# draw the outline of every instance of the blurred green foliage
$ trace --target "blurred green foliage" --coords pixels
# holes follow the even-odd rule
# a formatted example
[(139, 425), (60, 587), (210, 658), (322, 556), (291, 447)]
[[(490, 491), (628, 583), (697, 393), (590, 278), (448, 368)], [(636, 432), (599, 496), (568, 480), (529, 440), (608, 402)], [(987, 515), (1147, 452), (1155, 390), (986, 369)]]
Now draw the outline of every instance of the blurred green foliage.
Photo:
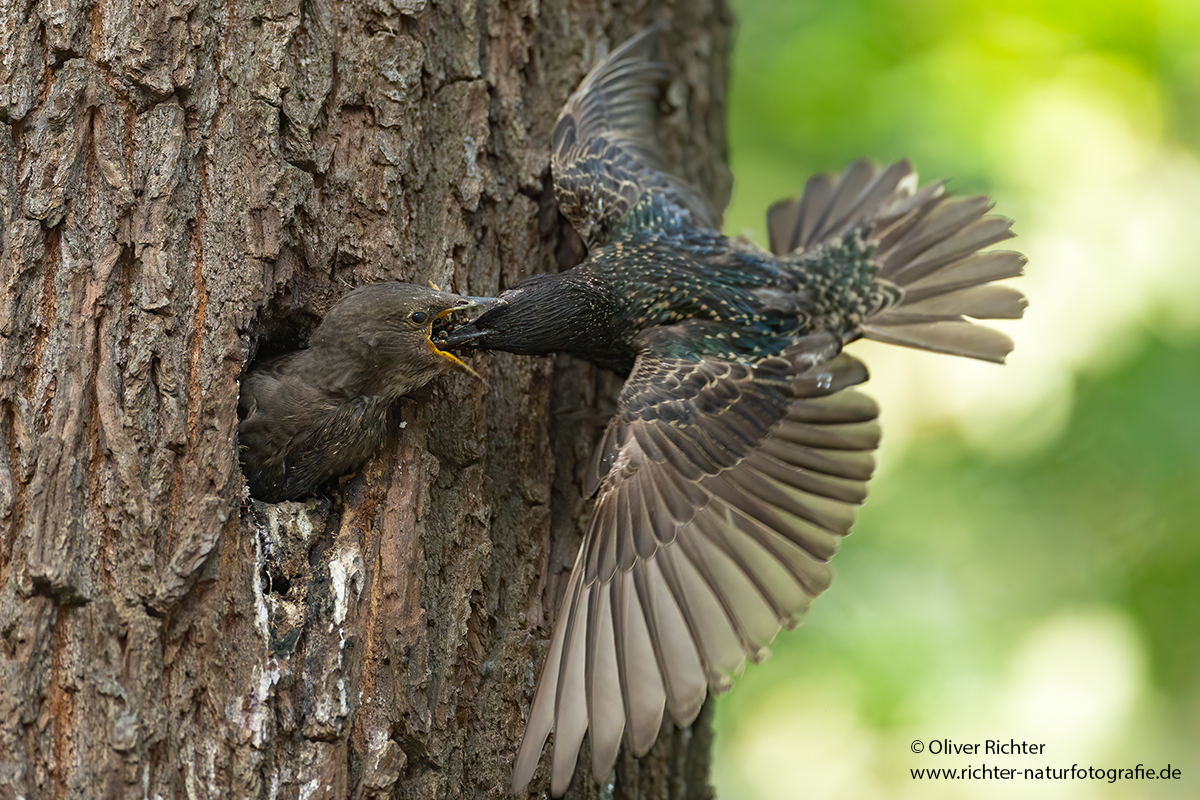
[(1129, 119), (1155, 137), (1163, 126), (1170, 137), (1194, 147), (1200, 144), (1200, 3), (1190, 0), (1073, 2), (1069, 0), (994, 3), (977, 0), (850, 0), (846, 2), (775, 0), (732, 0), (738, 22), (729, 105), (731, 153), (739, 188), (726, 225), (732, 231), (761, 230), (762, 201), (794, 193), (805, 175), (837, 169), (866, 153), (881, 161), (910, 157), (929, 175), (952, 176), (961, 191), (983, 190), (1005, 182), (1005, 148), (995, 139), (1008, 131), (1005, 120), (1019, 101), (1049, 81), (1073, 77), (1081, 89), (1127, 110)]
[[(973, 444), (949, 421), (926, 420), (891, 451), (885, 426), (884, 469), (852, 535), (835, 561), (837, 578), (799, 632), (780, 635), (773, 659), (750, 669), (718, 707), (717, 787), (724, 797), (982, 797), (981, 785), (935, 786), (911, 780), (908, 767), (956, 765), (922, 761), (908, 751), (909, 739), (978, 734), (1046, 742), (1047, 764), (1068, 767), (1076, 757), (1107, 767), (1170, 761), (1184, 771), (1181, 782), (991, 786), (985, 794), (1000, 797), (1200, 797), (1200, 313), (1160, 330), (1161, 303), (1187, 303), (1200, 269), (1190, 221), (1184, 235), (1151, 227), (1159, 249), (1140, 249), (1149, 264), (1166, 263), (1161, 295), (1137, 293), (1147, 269), (1122, 257), (1097, 276), (1112, 303), (1144, 306), (1108, 331), (1121, 344), (1059, 363), (1070, 416), (1034, 446), (1010, 453)], [(951, 0), (815, 2), (732, 0), (738, 23), (729, 106), (731, 164), (737, 183), (725, 228), (764, 241), (763, 211), (772, 200), (797, 192), (812, 172), (838, 170), (854, 158), (912, 158), (926, 177), (951, 176), (955, 191), (989, 191), (1029, 238), (1031, 307), (1057, 310), (1038, 336), (1068, 339), (1080, 321), (1101, 313), (1069, 279), (1054, 282), (1055, 254), (1076, 244), (1087, 267), (1087, 225), (1069, 228), (1071, 203), (1095, 215), (1076, 191), (1095, 194), (1113, 157), (1112, 197), (1130, 196), (1200, 197), (1200, 2), (1193, 0), (1067, 2)], [(1130, 199), (1130, 210), (1114, 209), (1111, 229), (1145, 209), (1142, 199)], [(886, 413), (890, 397), (874, 391)]]

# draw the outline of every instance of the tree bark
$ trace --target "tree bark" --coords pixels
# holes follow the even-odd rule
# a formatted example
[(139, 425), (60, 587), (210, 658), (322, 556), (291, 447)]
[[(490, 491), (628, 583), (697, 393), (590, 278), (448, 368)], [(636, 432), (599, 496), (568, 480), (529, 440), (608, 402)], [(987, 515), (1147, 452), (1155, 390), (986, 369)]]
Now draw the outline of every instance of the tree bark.
[[(668, 53), (680, 70), (669, 94), (668, 136), (682, 171), (718, 195), (724, 182), (723, 93), (731, 20), (721, 0), (677, 4), (572, 0), (235, 0), (229, 3), (139, 0), (0, 0), (0, 727), (0, 798), (152, 797), (224, 798), (503, 797), (562, 587), (580, 541), (582, 470), (620, 380), (574, 360), (485, 355), (472, 359), (488, 386), (460, 374), (441, 379), (396, 408), (397, 431), (383, 451), (331, 498), (269, 506), (247, 498), (236, 440), (238, 377), (255, 356), (297, 347), (332, 303), (352, 286), (383, 280), (431, 281), (464, 293), (493, 294), (531, 273), (570, 267), (582, 248), (556, 211), (549, 175), (549, 135), (560, 106), (599, 54), (658, 17), (671, 20)], [(710, 736), (706, 713), (690, 731), (665, 730), (647, 758), (621, 757), (611, 791), (579, 770), (572, 797), (705, 797)]]

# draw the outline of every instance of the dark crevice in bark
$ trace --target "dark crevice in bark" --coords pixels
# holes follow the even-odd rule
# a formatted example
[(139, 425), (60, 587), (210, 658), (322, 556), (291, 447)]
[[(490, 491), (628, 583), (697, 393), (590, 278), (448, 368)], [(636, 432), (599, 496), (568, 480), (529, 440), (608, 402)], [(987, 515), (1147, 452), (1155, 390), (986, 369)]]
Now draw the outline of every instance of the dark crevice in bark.
[(246, 332), (250, 342), (246, 373), (257, 365), (277, 356), (303, 348), (320, 323), (322, 317), (308, 309), (294, 307), (295, 297), (290, 290), (285, 289), (275, 295), (269, 303), (254, 318)]

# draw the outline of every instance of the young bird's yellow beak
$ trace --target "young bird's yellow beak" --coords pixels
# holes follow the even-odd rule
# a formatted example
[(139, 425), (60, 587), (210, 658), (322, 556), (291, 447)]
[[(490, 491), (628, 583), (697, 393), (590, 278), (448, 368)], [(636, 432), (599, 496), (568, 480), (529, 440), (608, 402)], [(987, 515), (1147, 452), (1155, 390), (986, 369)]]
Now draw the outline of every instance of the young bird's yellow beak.
[[(470, 312), (488, 308), (498, 302), (496, 298), (463, 296), (459, 300), (459, 304), (439, 311), (434, 316), (433, 321), (442, 319), (456, 312)], [(428, 345), (433, 352), (457, 366), (482, 382), (487, 383), (477, 372), (452, 353), (437, 346), (432, 339), (432, 321), (430, 327), (430, 332), (427, 336)]]
[(447, 360), (476, 378), (486, 384), (486, 380), (473, 369), (452, 353), (438, 348), (433, 342), (431, 338), (427, 337), (427, 343), (432, 352)]

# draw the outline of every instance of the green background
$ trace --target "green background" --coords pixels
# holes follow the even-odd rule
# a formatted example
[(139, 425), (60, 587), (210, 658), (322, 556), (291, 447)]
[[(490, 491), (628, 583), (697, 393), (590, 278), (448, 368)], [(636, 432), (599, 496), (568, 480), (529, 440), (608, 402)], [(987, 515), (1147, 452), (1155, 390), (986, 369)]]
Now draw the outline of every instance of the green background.
[[(715, 781), (724, 800), (788, 798), (1200, 797), (1200, 194), (1200, 2), (991, 2), (949, 0), (816, 2), (732, 1), (739, 22), (729, 100), (730, 155), (736, 186), (725, 229), (765, 243), (763, 214), (770, 201), (797, 192), (812, 172), (837, 171), (854, 158), (911, 158), (926, 179), (949, 177), (953, 191), (991, 194), (998, 212), (1016, 219), (1014, 247), (1029, 255), (1028, 275), (1016, 283), (1031, 299), (1026, 318), (1005, 327), (1018, 345), (1004, 368), (882, 346), (853, 345), (873, 371), (870, 391), (882, 405), (885, 438), (870, 499), (834, 563), (838, 577), (799, 630), (779, 636), (769, 661), (750, 668), (718, 705)], [(1031, 780), (914, 781), (910, 768), (967, 766), (1131, 768), (1137, 764), (1181, 769), (1179, 781)], [(990, 738), (1044, 744), (1042, 756), (913, 754), (912, 740), (981, 743)]]

